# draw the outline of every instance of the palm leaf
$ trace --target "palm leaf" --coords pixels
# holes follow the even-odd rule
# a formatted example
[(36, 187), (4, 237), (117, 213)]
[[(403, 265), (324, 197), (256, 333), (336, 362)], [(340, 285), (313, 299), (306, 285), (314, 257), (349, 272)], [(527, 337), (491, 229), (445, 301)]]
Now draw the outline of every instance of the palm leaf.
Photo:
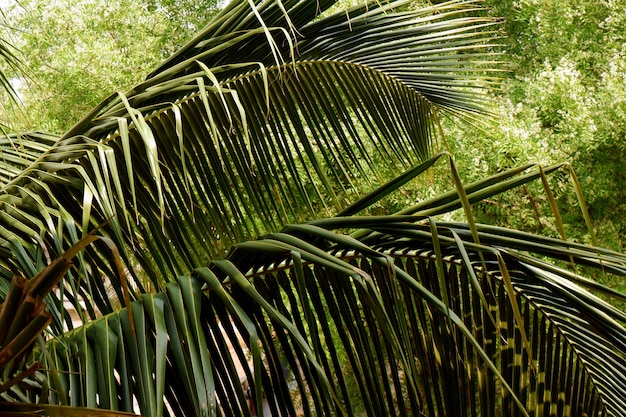
[[(329, 218), (283, 229), (284, 225), (338, 212), (351, 216), (422, 172), (432, 159), (380, 190), (376, 186), (414, 167), (433, 150), (438, 110), (475, 117), (484, 101), (484, 88), (496, 81), (494, 44), (498, 21), (484, 18), (475, 1), (453, 1), (411, 12), (404, 2), (356, 7), (345, 13), (321, 15), (334, 1), (232, 2), (194, 39), (132, 91), (111, 96), (58, 140), (41, 134), (5, 138), (6, 159), (2, 170), (0, 246), (3, 250), (0, 293), (9, 292), (13, 273), (28, 279), (96, 227), (116, 244), (128, 276), (120, 275), (119, 259), (108, 249), (90, 248), (78, 254), (71, 273), (48, 299), (53, 336), (22, 363), (27, 373), (10, 372), (24, 382), (0, 394), (12, 413), (70, 412), (78, 406), (86, 416), (98, 409), (154, 415), (247, 415), (269, 409), (271, 415), (584, 415), (625, 415), (626, 314), (609, 302), (623, 302), (626, 296), (557, 266), (561, 260), (624, 276), (625, 255), (597, 248), (474, 223), (468, 205), (560, 169), (521, 167), (463, 187), (457, 179), (456, 190), (420, 203), (395, 216)], [(433, 216), (464, 207), (470, 223), (442, 223)], [(79, 326), (71, 320), (63, 300), (77, 308)], [(347, 203), (373, 190), (371, 194), (342, 212)], [(226, 260), (210, 261), (235, 244)], [(15, 402), (51, 404), (37, 409)], [(267, 232), (258, 242), (247, 239)]]
[[(558, 415), (620, 415), (624, 413), (626, 337), (626, 314), (591, 292), (621, 303), (626, 296), (557, 266), (559, 260), (587, 265), (621, 276), (626, 275), (626, 256), (608, 250), (491, 226), (437, 222), (425, 213), (444, 213), (460, 207), (459, 194), (438, 196), (410, 210), (416, 214), (375, 217), (335, 217), (292, 226), (258, 241), (237, 244), (227, 258), (168, 284), (163, 294), (144, 294), (132, 304), (132, 322), (124, 308), (48, 342), (43, 371), (37, 371), (35, 381), (47, 381), (23, 393), (14, 387), (5, 397), (31, 401), (59, 402), (69, 407), (97, 407), (153, 415), (165, 413), (205, 415), (242, 414), (265, 408), (273, 415), (325, 414), (414, 415), (529, 415), (553, 412)], [(554, 171), (521, 167), (463, 187), (469, 200), (477, 201), (532, 180), (541, 181), (541, 173)], [(365, 199), (371, 203), (403, 182), (394, 181)], [(516, 318), (510, 299), (515, 298), (523, 319)], [(530, 350), (524, 348), (521, 326), (529, 340)], [(432, 161), (412, 170), (411, 175), (422, 172)], [(355, 230), (352, 238), (332, 231)], [(65, 402), (57, 392), (73, 393)], [(165, 394), (166, 404), (156, 400)]]
[[(149, 276), (150, 286), (160, 291), (168, 280), (225, 253), (232, 243), (280, 229), (284, 224), (339, 212), (347, 203), (424, 158), (434, 145), (434, 125), (439, 109), (475, 115), (484, 99), (482, 88), (495, 81), (493, 43), (498, 21), (484, 17), (474, 1), (455, 1), (411, 12), (404, 1), (364, 6), (318, 18), (333, 2), (292, 1), (230, 4), (206, 29), (141, 84), (125, 94), (114, 94), (19, 173), (7, 172), (0, 199), (7, 212), (0, 220), (0, 245), (6, 252), (1, 271), (7, 281), (14, 274), (27, 275), (32, 265), (45, 266), (45, 257), (52, 259), (97, 226), (116, 243), (138, 294)], [(92, 314), (111, 312), (116, 302), (125, 305), (119, 292), (112, 303), (102, 280), (85, 280), (97, 270), (116, 289), (122, 285), (107, 260), (108, 254), (90, 247), (78, 261), (67, 286), (72, 300), (94, 297)], [(47, 138), (32, 135), (31, 140), (47, 145)], [(357, 41), (367, 48), (353, 48)]]
[[(131, 398), (135, 398), (142, 414), (160, 415), (157, 392), (165, 392), (166, 408), (178, 415), (250, 415), (245, 385), (250, 384), (252, 401), (275, 415), (343, 414), (392, 415), (536, 415), (549, 412), (558, 415), (622, 415), (626, 409), (625, 399), (626, 315), (575, 283), (570, 272), (547, 266), (546, 261), (506, 247), (510, 236), (486, 246), (485, 242), (496, 239), (478, 225), (482, 245), (475, 245), (464, 224), (436, 224), (441, 241), (441, 256), (436, 258), (429, 224), (390, 217), (384, 222), (370, 221), (370, 234), (357, 240), (311, 225), (294, 226), (284, 232), (236, 246), (226, 261), (216, 262), (168, 285), (166, 293), (147, 295), (132, 304), (137, 333), (133, 333), (123, 309), (47, 343), (64, 389), (77, 394), (70, 405), (133, 410)], [(504, 259), (524, 320), (519, 324), (514, 318), (496, 254)], [(532, 359), (522, 346), (520, 324), (530, 336)], [(28, 391), (32, 401), (42, 394), (54, 401), (59, 387), (50, 386), (50, 393)], [(343, 218), (339, 228), (359, 227), (360, 219)], [(606, 253), (624, 271), (626, 256)], [(554, 251), (567, 250), (561, 240), (546, 242)], [(472, 284), (468, 267), (480, 278), (479, 289)], [(443, 262), (444, 281), (438, 279), (438, 260)], [(117, 404), (102, 402), (117, 391)], [(472, 261), (468, 265), (459, 254), (462, 247)], [(596, 248), (581, 246), (591, 258)], [(453, 232), (466, 239), (445, 239)], [(488, 307), (479, 299), (481, 293), (490, 301)], [(487, 317), (487, 308), (495, 317), (495, 324)]]
[(38, 160), (59, 138), (49, 134), (34, 132), (27, 134), (13, 134), (0, 138), (0, 156), (2, 160), (0, 175), (0, 183), (3, 187)]

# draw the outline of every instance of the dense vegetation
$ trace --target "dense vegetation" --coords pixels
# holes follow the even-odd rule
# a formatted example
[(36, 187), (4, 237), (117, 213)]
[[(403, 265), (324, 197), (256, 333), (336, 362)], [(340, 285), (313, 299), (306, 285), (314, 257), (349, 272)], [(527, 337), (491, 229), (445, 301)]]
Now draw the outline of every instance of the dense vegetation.
[[(573, 150), (593, 142), (584, 114), (588, 90), (578, 90), (581, 62), (538, 58), (545, 69), (537, 73), (532, 56), (515, 49), (525, 40), (537, 54), (560, 56), (555, 40), (533, 35), (530, 27), (551, 14), (546, 1), (493, 5), (507, 17), (504, 29), (526, 27), (503, 39), (502, 25), (474, 0), (455, 0), (422, 9), (407, 1), (361, 5), (332, 14), (335, 1), (270, 1), (229, 3), (194, 39), (146, 74), (137, 74), (179, 40), (157, 36), (159, 28), (178, 24), (193, 31), (196, 24), (173, 2), (123, 3), (137, 14), (137, 32), (125, 25), (116, 33), (110, 19), (123, 9), (97, 8), (98, 2), (71, 3), (76, 13), (64, 21), (53, 16), (50, 36), (38, 37), (28, 30), (56, 13), (59, 2), (26, 2), (6, 17), (24, 25), (20, 42), (33, 67), (32, 82), (21, 90), (25, 106), (36, 122), (14, 119), (16, 106), (6, 112), (16, 127), (42, 126), (54, 132), (3, 135), (0, 171), (0, 376), (0, 410), (15, 415), (190, 415), (317, 415), (563, 415), (620, 416), (626, 412), (626, 315), (622, 308), (626, 295), (582, 276), (601, 277), (619, 288), (626, 273), (626, 257), (623, 253), (561, 239), (565, 233), (583, 241), (595, 240), (583, 225), (589, 218), (575, 177), (565, 164), (516, 166), (531, 159), (547, 164), (568, 155), (582, 171), (583, 186), (591, 178)], [(474, 128), (450, 123), (462, 119), (483, 123), (488, 87), (496, 84), (495, 74), (505, 79), (496, 99), (501, 114)], [(592, 194), (591, 213), (600, 220), (599, 238), (621, 243), (620, 217), (602, 215)], [(103, 95), (77, 75), (93, 67), (101, 85), (114, 85), (125, 93)], [(511, 54), (513, 72), (501, 72), (500, 41)], [(56, 78), (73, 93), (53, 101)], [(459, 165), (447, 152), (430, 156), (445, 145), (458, 154)], [(563, 228), (554, 195), (563, 207), (566, 222)], [(133, 41), (151, 51), (130, 52)], [(68, 46), (61, 33), (72, 34), (77, 41)], [(113, 72), (119, 62), (125, 69), (118, 79)], [(78, 124), (70, 109), (86, 115)], [(102, 35), (87, 39), (92, 27)], [(533, 134), (520, 128), (530, 122)]]
[[(626, 221), (623, 215), (626, 198), (626, 172), (622, 163), (626, 156), (626, 46), (623, 35), (626, 31), (626, 1), (593, 1), (489, 0), (484, 3), (491, 8), (491, 14), (506, 19), (502, 40), (510, 69), (498, 97), (499, 103), (497, 122), (488, 131), (476, 129), (459, 132), (447, 131), (448, 142), (459, 159), (465, 175), (470, 178), (527, 162), (546, 164), (570, 162), (580, 179), (599, 240), (604, 245), (618, 251), (626, 249)], [(509, 195), (482, 206), (486, 218), (530, 230), (556, 230), (545, 217), (548, 203), (520, 189), (515, 195)], [(590, 237), (581, 217), (571, 189), (563, 177), (554, 179), (554, 186), (563, 211), (568, 236), (589, 243)]]
[(53, 133), (61, 133), (67, 130), (100, 102), (116, 91), (126, 91), (143, 80), (151, 70), (167, 58), (204, 27), (216, 10), (216, 0), (167, 0), (149, 1), (125, 0), (102, 2), (88, 0), (64, 1), (25, 0), (17, 2), (8, 2), (8, 7), (3, 11), (6, 25), (5, 38), (11, 40), (25, 71), (18, 84), (24, 110), (9, 105), (0, 121), (14, 131), (36, 130)]

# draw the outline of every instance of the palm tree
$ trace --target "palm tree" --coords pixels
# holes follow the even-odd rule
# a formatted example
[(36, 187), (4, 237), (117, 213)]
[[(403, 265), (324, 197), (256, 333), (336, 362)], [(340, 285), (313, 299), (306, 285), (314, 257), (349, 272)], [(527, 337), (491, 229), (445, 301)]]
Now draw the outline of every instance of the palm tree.
[[(231, 2), (200, 34), (130, 92), (114, 94), (60, 138), (38, 132), (3, 138), (0, 292), (4, 301), (0, 315), (1, 406), (9, 413), (89, 415), (252, 415), (389, 415), (622, 415), (626, 409), (625, 314), (611, 302), (624, 302), (625, 296), (569, 271), (579, 263), (621, 276), (625, 271), (625, 255), (583, 245), (473, 223), (470, 204), (565, 168), (520, 167), (463, 187), (451, 162), (454, 190), (387, 217), (356, 215), (433, 165), (443, 154), (428, 158), (435, 145), (439, 111), (474, 119), (483, 113), (486, 87), (496, 82), (498, 21), (488, 17), (475, 1), (452, 1), (414, 11), (408, 2), (373, 3), (332, 14), (333, 1)], [(468, 223), (445, 223), (436, 216), (463, 208)]]

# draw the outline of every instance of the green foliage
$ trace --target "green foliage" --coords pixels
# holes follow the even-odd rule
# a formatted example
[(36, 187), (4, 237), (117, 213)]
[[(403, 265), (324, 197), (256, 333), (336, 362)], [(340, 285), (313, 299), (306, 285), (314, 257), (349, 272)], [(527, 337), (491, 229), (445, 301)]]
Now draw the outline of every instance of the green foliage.
[(181, 2), (161, 1), (146, 2), (134, 0), (122, 0), (102, 2), (89, 0), (70, 1), (26, 0), (12, 6), (7, 13), (15, 39), (15, 45), (21, 52), (28, 74), (19, 90), (28, 118), (24, 119), (17, 109), (8, 110), (4, 123), (16, 130), (42, 130), (55, 133), (64, 132), (101, 101), (113, 92), (127, 90), (141, 82), (152, 69), (176, 50), (210, 20), (215, 11), (216, 0), (198, 0)]
[[(5, 13), (0, 8), (0, 109), (4, 110), (5, 106), (17, 105), (17, 96), (14, 84), (11, 77), (16, 75), (21, 75), (24, 69), (22, 63), (19, 58), (19, 54), (13, 43), (13, 32), (6, 19)], [(4, 129), (7, 127), (0, 117), (0, 129)]]
[[(621, 252), (626, 248), (626, 222), (622, 216), (626, 194), (622, 161), (626, 159), (626, 110), (623, 93), (626, 89), (626, 60), (622, 34), (626, 31), (625, 1), (553, 1), (525, 0), (521, 1), (486, 1), (493, 15), (505, 17), (503, 44), (510, 58), (510, 73), (498, 95), (497, 118), (488, 128), (466, 128), (447, 123), (445, 131), (449, 145), (468, 178), (485, 173), (490, 173), (528, 162), (551, 164), (564, 161), (571, 163), (580, 179), (598, 237), (606, 245)], [(548, 204), (533, 187), (481, 205), (478, 215), (509, 226), (534, 231), (544, 230), (555, 234)], [(552, 185), (560, 206), (569, 236), (580, 241), (589, 241), (586, 227), (579, 213), (578, 204), (566, 178), (554, 178)]]
[[(384, 415), (527, 416), (553, 409), (560, 415), (620, 416), (626, 408), (621, 400), (625, 393), (626, 315), (593, 294), (601, 294), (613, 302), (626, 300), (625, 296), (545, 261), (571, 256), (574, 263), (591, 265), (622, 276), (626, 273), (626, 256), (611, 251), (478, 224), (475, 239), (467, 224), (438, 222), (417, 212), (410, 216), (348, 217), (320, 219), (301, 225), (294, 225), (256, 241), (238, 243), (226, 260), (217, 260), (169, 283), (165, 291), (155, 294), (145, 293), (130, 305), (48, 341), (42, 370), (36, 374), (27, 391), (16, 388), (5, 396), (61, 404), (67, 413), (77, 406), (97, 407), (106, 410), (141, 411), (143, 415), (249, 415), (249, 403), (271, 410), (272, 415)], [(439, 197), (424, 204), (443, 212), (452, 209)], [(359, 229), (358, 239), (341, 234), (341, 229)], [(486, 187), (466, 186), (469, 195), (486, 191)], [(506, 174), (491, 181), (502, 192)], [(251, 385), (251, 399), (247, 401), (241, 380)], [(50, 405), (41, 407), (44, 413), (56, 411)], [(14, 404), (0, 404), (13, 412)]]
[[(189, 44), (156, 69), (148, 79), (125, 95), (113, 95), (55, 143), (32, 169), (19, 172), (5, 181), (6, 203), (16, 207), (24, 223), (16, 235), (27, 256), (8, 256), (1, 262), (6, 275), (22, 270), (41, 256), (40, 244), (31, 237), (38, 236), (54, 255), (90, 229), (109, 221), (104, 230), (114, 239), (129, 266), (140, 265), (158, 290), (168, 279), (223, 255), (233, 243), (279, 229), (285, 224), (341, 210), (351, 200), (420, 161), (427, 154), (436, 134), (434, 110), (478, 114), (484, 93), (467, 85), (489, 85), (494, 73), (468, 71), (469, 65), (481, 66), (498, 58), (488, 51), (499, 21), (483, 17), (479, 11), (451, 2), (433, 16), (433, 8), (400, 13), (392, 19), (386, 16), (396, 7), (405, 8), (404, 2), (370, 10), (364, 5), (316, 20), (317, 10), (295, 2), (288, 22), (279, 4), (267, 3), (262, 24), (246, 3), (233, 3)], [(109, 275), (108, 268), (97, 262), (101, 254), (91, 254), (85, 262)], [(23, 138), (10, 136), (4, 145), (10, 149)], [(293, 32), (269, 28), (289, 23), (294, 26)], [(29, 194), (47, 195), (32, 206)], [(24, 142), (29, 146), (41, 139), (30, 135)], [(14, 232), (3, 233), (8, 248)], [(54, 168), (54, 177), (39, 173)], [(136, 251), (135, 244), (145, 244), (146, 250)]]

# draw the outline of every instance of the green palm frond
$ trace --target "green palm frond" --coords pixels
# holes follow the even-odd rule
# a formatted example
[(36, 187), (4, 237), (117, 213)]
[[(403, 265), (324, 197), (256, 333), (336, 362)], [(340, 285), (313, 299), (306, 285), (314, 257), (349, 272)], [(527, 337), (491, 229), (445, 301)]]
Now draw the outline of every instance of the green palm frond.
[[(9, 285), (14, 274), (28, 280), (96, 229), (106, 243), (79, 251), (65, 280), (46, 299), (51, 327), (31, 354), (3, 369), (0, 410), (17, 415), (71, 415), (79, 406), (81, 415), (241, 415), (269, 410), (272, 415), (453, 415), (457, 416), (559, 415), (620, 416), (626, 414), (626, 315), (618, 306), (625, 296), (571, 271), (583, 267), (620, 277), (626, 275), (626, 256), (605, 249), (474, 223), (469, 205), (568, 167), (520, 167), (462, 186), (450, 157), (454, 189), (390, 216), (355, 216), (433, 165), (441, 155), (428, 158), (435, 146), (439, 110), (471, 117), (482, 111), (485, 89), (498, 81), (497, 20), (486, 18), (477, 1), (456, 0), (412, 11), (408, 2), (372, 3), (335, 14), (327, 12), (335, 1), (283, 1), (230, 3), (197, 37), (128, 93), (113, 95), (60, 138), (38, 133), (5, 137), (0, 143), (3, 159), (0, 171), (0, 299), (17, 290)], [(442, 222), (437, 216), (464, 208), (468, 223)]]
[(0, 137), (0, 156), (1, 160), (0, 171), (0, 186), (5, 187), (15, 178), (19, 176), (22, 172), (28, 169), (54, 145), (59, 138), (54, 135), (37, 132), (23, 134), (13, 134)]
[[(486, 87), (497, 80), (497, 54), (492, 50), (499, 22), (485, 17), (475, 1), (455, 1), (411, 12), (406, 1), (372, 4), (320, 17), (334, 2), (288, 1), (278, 2), (234, 2), (223, 10), (204, 31), (131, 92), (112, 95), (21, 173), (10, 175), (0, 191), (0, 203), (12, 212), (0, 222), (0, 245), (7, 253), (0, 272), (7, 280), (53, 258), (97, 226), (115, 241), (140, 293), (143, 283), (138, 274), (147, 274), (154, 289), (162, 290), (168, 277), (179, 275), (224, 254), (231, 244), (279, 229), (284, 225), (338, 212), (349, 202), (423, 159), (434, 146), (438, 109), (471, 115), (478, 111)], [(90, 248), (78, 262), (73, 277), (98, 272), (119, 285), (103, 254)], [(76, 300), (86, 294), (97, 299), (102, 313), (112, 310), (100, 282), (88, 288), (73, 288)]]
[[(53, 402), (60, 401), (57, 391), (73, 392), (66, 405), (133, 411), (133, 398), (144, 415), (162, 415), (165, 407), (176, 415), (248, 415), (250, 408), (268, 408), (272, 415), (485, 415), (537, 415), (548, 412), (558, 415), (621, 416), (626, 410), (626, 326), (626, 315), (579, 285), (586, 280), (530, 254), (507, 248), (511, 238), (525, 239), (527, 235), (513, 231), (498, 234), (479, 224), (481, 245), (474, 244), (466, 225), (437, 223), (441, 258), (435, 257), (434, 239), (427, 224), (415, 218), (389, 216), (383, 220), (369, 219), (368, 234), (357, 240), (318, 226), (328, 226), (325, 220), (299, 225), (257, 241), (237, 244), (228, 258), (168, 284), (166, 292), (154, 295), (145, 294), (131, 306), (136, 332), (132, 331), (125, 310), (108, 315), (48, 343), (49, 355), (43, 365), (55, 370), (62, 388), (42, 385), (42, 391), (31, 390), (28, 395), (41, 395)], [(626, 256), (582, 245), (570, 251), (613, 262), (614, 270), (626, 274)], [(503, 278), (505, 267), (524, 317), (522, 324), (515, 320)], [(560, 240), (546, 240), (540, 249), (524, 248), (542, 256), (569, 250)], [(342, 229), (359, 228), (364, 218), (343, 218), (333, 226)], [(529, 334), (532, 358), (523, 347), (519, 325)], [(444, 282), (438, 278), (438, 259), (443, 260)], [(626, 301), (626, 295), (614, 293), (612, 299)]]
[[(258, 240), (237, 244), (226, 258), (170, 282), (161, 294), (142, 294), (132, 305), (132, 321), (124, 308), (50, 340), (39, 359), (47, 372), (36, 372), (34, 387), (25, 392), (14, 386), (4, 397), (91, 409), (95, 407), (154, 415), (243, 415), (264, 408), (274, 415), (534, 415), (552, 413), (558, 415), (621, 416), (625, 410), (626, 366), (626, 314), (612, 303), (626, 303), (626, 295), (558, 266), (560, 261), (587, 266), (620, 277), (626, 276), (626, 255), (604, 249), (487, 225), (475, 225), (476, 239), (467, 223), (436, 222), (425, 213), (442, 213), (459, 208), (458, 196), (442, 195), (413, 208), (414, 215), (335, 217), (292, 226)], [(464, 187), (468, 198), (488, 197), (540, 177), (538, 169), (525, 174), (530, 167), (521, 167)], [(382, 195), (398, 186), (394, 180), (375, 194)], [(522, 320), (515, 315), (510, 297), (515, 298)], [(413, 172), (420, 172), (433, 162), (427, 161)], [(357, 230), (349, 237), (341, 230)], [(530, 349), (523, 347), (527, 336)]]

